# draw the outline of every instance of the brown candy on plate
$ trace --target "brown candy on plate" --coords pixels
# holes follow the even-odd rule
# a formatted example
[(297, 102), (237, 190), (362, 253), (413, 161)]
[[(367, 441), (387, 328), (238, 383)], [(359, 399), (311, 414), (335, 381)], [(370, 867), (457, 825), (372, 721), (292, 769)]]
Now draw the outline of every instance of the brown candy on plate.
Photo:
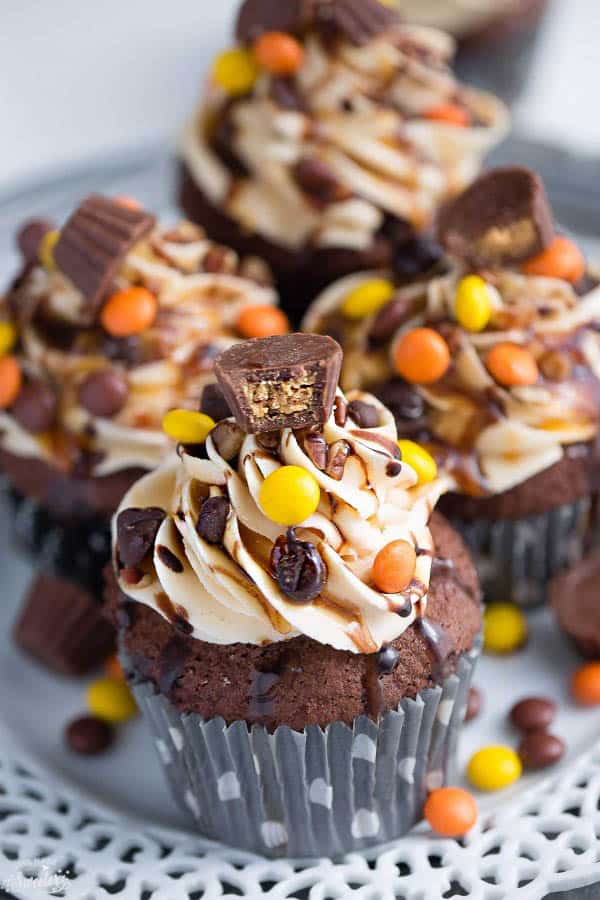
[(250, 340), (234, 345), (220, 354), (215, 363), (215, 371), (228, 404), (241, 427), (249, 434), (274, 431), (284, 428), (300, 429), (327, 421), (332, 411), (342, 360), (342, 350), (334, 340), (325, 336), (305, 334), (291, 334)]
[(54, 251), (54, 259), (58, 268), (83, 294), (85, 303), (80, 316), (85, 323), (92, 322), (108, 289), (119, 270), (126, 255), (133, 246), (150, 232), (155, 222), (154, 216), (99, 195), (90, 195), (78, 207), (63, 227)]
[(441, 211), (438, 222), (438, 238), (449, 253), (479, 267), (490, 267), (517, 264), (542, 251), (551, 241), (555, 234), (552, 211), (541, 178), (534, 172), (523, 167), (495, 168), (483, 174), (465, 191)]
[(68, 748), (79, 755), (91, 756), (103, 753), (110, 747), (114, 740), (114, 730), (107, 722), (94, 716), (84, 715), (70, 722), (65, 731), (65, 738)]
[(532, 770), (542, 769), (555, 764), (561, 760), (565, 752), (565, 744), (561, 739), (547, 732), (548, 731), (529, 731), (523, 738), (518, 749), (518, 753), (524, 768)]
[(556, 701), (543, 697), (527, 697), (515, 704), (510, 711), (510, 721), (515, 727), (524, 732), (537, 731), (547, 729), (555, 718), (557, 707)]

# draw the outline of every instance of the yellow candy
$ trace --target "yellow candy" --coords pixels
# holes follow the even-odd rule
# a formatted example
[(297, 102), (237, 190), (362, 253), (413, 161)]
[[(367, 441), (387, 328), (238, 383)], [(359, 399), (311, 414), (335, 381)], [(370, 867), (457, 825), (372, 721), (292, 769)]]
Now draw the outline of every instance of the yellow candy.
[(3, 356), (11, 351), (15, 344), (17, 339), (17, 332), (11, 322), (4, 321), (0, 323), (0, 356)]
[(299, 524), (303, 522), (314, 513), (318, 506), (320, 498), (320, 488), (314, 476), (299, 466), (282, 466), (267, 477), (261, 486), (259, 498), (260, 506), (267, 517), (280, 525), (291, 526)]
[(522, 764), (516, 752), (508, 747), (497, 745), (482, 748), (471, 757), (467, 769), (467, 775), (471, 783), (481, 791), (496, 791), (507, 787), (520, 778), (522, 771)]
[(467, 330), (471, 332), (479, 332), (485, 329), (490, 319), (491, 313), (491, 305), (489, 291), (485, 281), (480, 276), (470, 275), (461, 279), (457, 287), (455, 299), (455, 312), (458, 322)]
[(510, 653), (518, 649), (525, 641), (527, 637), (527, 625), (524, 615), (516, 605), (509, 603), (491, 603), (484, 611), (484, 649), (490, 652), (499, 654)]
[(38, 256), (41, 263), (48, 271), (55, 271), (56, 267), (53, 251), (55, 246), (58, 241), (60, 234), (59, 230), (50, 230), (44, 234), (41, 240), (38, 251)]
[(204, 413), (181, 409), (175, 409), (168, 412), (163, 418), (162, 425), (164, 431), (172, 440), (185, 444), (194, 444), (203, 443), (215, 425), (214, 419)]
[(384, 305), (390, 301), (395, 291), (394, 284), (384, 279), (374, 279), (360, 285), (347, 294), (341, 308), (343, 315), (349, 319), (358, 320), (377, 313)]
[(91, 713), (99, 718), (112, 723), (120, 723), (125, 722), (134, 717), (138, 711), (135, 701), (127, 685), (123, 680), (114, 678), (101, 678), (89, 685), (87, 692), (87, 704)]
[(435, 461), (429, 452), (415, 442), (406, 439), (402, 439), (397, 442), (401, 452), (402, 460), (414, 469), (418, 477), (418, 485), (429, 483), (437, 477), (437, 466)]
[(247, 93), (252, 90), (258, 76), (258, 67), (251, 53), (241, 47), (222, 52), (214, 61), (212, 74), (215, 82), (231, 96), (239, 96)]

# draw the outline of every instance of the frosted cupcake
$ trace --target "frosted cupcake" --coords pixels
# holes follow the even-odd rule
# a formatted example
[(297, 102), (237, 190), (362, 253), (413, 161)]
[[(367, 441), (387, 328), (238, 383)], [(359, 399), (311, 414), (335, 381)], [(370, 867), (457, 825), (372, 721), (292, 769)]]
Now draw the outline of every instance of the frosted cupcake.
[(420, 481), (414, 469), (400, 459), (393, 415), (371, 395), (357, 393), (346, 398), (336, 387), (342, 353), (332, 340), (316, 336), (296, 335), (240, 344), (218, 357), (217, 374), (234, 415), (211, 430), (202, 449), (180, 448), (179, 456), (137, 483), (124, 498), (113, 528), (119, 588), (113, 588), (120, 630), (122, 660), (154, 738), (170, 784), (204, 835), (273, 856), (334, 855), (399, 836), (418, 819), (427, 789), (442, 784), (451, 770), (477, 645), (481, 618), (477, 577), (460, 538), (433, 510), (444, 480)]
[(577, 246), (556, 232), (542, 183), (532, 172), (516, 168), (488, 172), (443, 212), (438, 230), (448, 255), (430, 254), (408, 280), (390, 270), (360, 274), (334, 284), (315, 302), (304, 323), (307, 330), (334, 334), (346, 349), (342, 387), (372, 389), (394, 411), (401, 436), (425, 446), (454, 478), (454, 490), (442, 500), (441, 508), (458, 520), (480, 559), (487, 596), (530, 604), (543, 599), (549, 577), (581, 555), (594, 536), (593, 503), (598, 487), (597, 440), (600, 416), (598, 394), (600, 288)]
[(271, 264), (280, 283), (284, 306), (298, 318), (318, 289), (343, 274), (389, 263), (393, 236), (427, 228), (440, 204), (475, 178), (483, 157), (507, 131), (507, 112), (495, 98), (459, 85), (450, 70), (454, 41), (441, 32), (401, 24), (394, 11), (377, 0), (330, 0), (326, 2), (278, 4), (249, 0), (241, 6), (236, 28), (236, 47), (217, 57), (200, 105), (181, 140), (182, 174), (180, 200), (188, 216), (240, 251), (260, 254)]
[(210, 413), (223, 408), (214, 387), (213, 362), (220, 350), (266, 326), (272, 334), (288, 329), (285, 317), (276, 307), (277, 297), (269, 282), (268, 268), (258, 260), (240, 259), (235, 252), (209, 241), (202, 230), (188, 222), (163, 227), (138, 206), (92, 195), (85, 199), (60, 231), (40, 220), (26, 224), (18, 235), (24, 268), (0, 305), (0, 329), (5, 351), (0, 361), (0, 464), (17, 497), (17, 525), (25, 529), (30, 548), (55, 575), (66, 576), (94, 593), (100, 588), (102, 563), (109, 558), (108, 522), (128, 487), (145, 472), (160, 464), (174, 444), (162, 430), (163, 417), (173, 406), (196, 410), (200, 399)]

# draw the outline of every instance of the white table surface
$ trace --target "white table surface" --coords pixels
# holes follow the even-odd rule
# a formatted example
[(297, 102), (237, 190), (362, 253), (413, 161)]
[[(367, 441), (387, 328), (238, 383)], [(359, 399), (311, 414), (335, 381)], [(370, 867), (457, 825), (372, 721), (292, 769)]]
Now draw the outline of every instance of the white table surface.
[[(97, 4), (73, 0), (0, 0), (0, 190), (9, 189), (30, 176), (111, 150), (167, 140), (173, 137), (198, 95), (207, 60), (226, 40), (238, 0), (105, 0)], [(536, 135), (600, 153), (600, 51), (600, 0), (554, 0), (554, 8), (539, 43), (531, 81), (515, 112), (516, 123)]]

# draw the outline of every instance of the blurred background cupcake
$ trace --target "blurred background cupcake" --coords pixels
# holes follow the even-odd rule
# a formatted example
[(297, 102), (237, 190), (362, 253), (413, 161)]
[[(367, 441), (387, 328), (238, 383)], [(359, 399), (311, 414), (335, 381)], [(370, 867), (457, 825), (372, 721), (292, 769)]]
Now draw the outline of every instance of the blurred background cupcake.
[[(31, 591), (29, 608), (18, 629), (20, 641), (35, 652), (38, 608), (42, 617), (42, 633), (48, 620), (47, 590), (58, 597), (63, 577), (81, 587), (85, 603), (99, 594), (102, 567), (109, 557), (108, 522), (128, 487), (145, 472), (157, 466), (175, 445), (162, 430), (163, 417), (173, 406), (197, 411), (200, 397), (207, 411), (219, 415), (219, 394), (212, 388), (214, 358), (224, 348), (244, 337), (287, 331), (287, 320), (278, 308), (267, 265), (256, 259), (240, 259), (235, 252), (208, 240), (201, 228), (188, 222), (161, 226), (135, 202), (92, 195), (84, 200), (61, 230), (40, 219), (25, 224), (17, 237), (23, 260), (23, 269), (2, 300), (0, 327), (3, 355), (0, 359), (0, 463), (13, 493), (18, 534), (40, 563), (46, 578)], [(197, 413), (191, 412), (189, 426), (193, 434)]]
[(342, 387), (372, 389), (394, 412), (401, 436), (424, 446), (454, 478), (455, 490), (443, 498), (439, 507), (457, 521), (478, 557), (487, 598), (534, 604), (544, 598), (549, 577), (583, 554), (597, 528), (595, 509), (599, 483), (597, 440), (600, 423), (599, 281), (574, 242), (557, 233), (541, 180), (527, 169), (492, 169), (441, 213), (438, 231), (447, 254), (428, 241), (397, 246), (394, 269), (364, 273), (336, 282), (319, 297), (305, 318), (304, 329), (334, 335), (346, 349)]
[(120, 633), (122, 661), (174, 792), (205, 835), (271, 856), (330, 856), (390, 839), (407, 831), (418, 818), (428, 789), (442, 786), (451, 771), (477, 649), (481, 618), (477, 576), (461, 539), (433, 509), (445, 479), (422, 480), (410, 464), (400, 461), (394, 417), (376, 398), (358, 391), (345, 397), (336, 387), (342, 352), (332, 339), (311, 335), (292, 335), (245, 343), (224, 352), (216, 362), (220, 383), (235, 416), (222, 421), (208, 434), (204, 448), (183, 448), (179, 458), (137, 482), (124, 498), (113, 527), (119, 587), (112, 588)]
[(402, 24), (393, 9), (377, 0), (338, 0), (308, 4), (276, 4), (249, 0), (241, 5), (235, 32), (236, 45), (216, 58), (199, 107), (182, 135), (180, 201), (187, 215), (215, 237), (243, 252), (258, 253), (270, 263), (279, 281), (284, 306), (297, 321), (315, 291), (348, 272), (389, 264), (393, 237), (428, 228), (439, 205), (474, 179), (487, 152), (505, 135), (508, 125), (506, 108), (495, 97), (458, 84), (450, 68), (455, 45), (452, 38), (439, 31)]

